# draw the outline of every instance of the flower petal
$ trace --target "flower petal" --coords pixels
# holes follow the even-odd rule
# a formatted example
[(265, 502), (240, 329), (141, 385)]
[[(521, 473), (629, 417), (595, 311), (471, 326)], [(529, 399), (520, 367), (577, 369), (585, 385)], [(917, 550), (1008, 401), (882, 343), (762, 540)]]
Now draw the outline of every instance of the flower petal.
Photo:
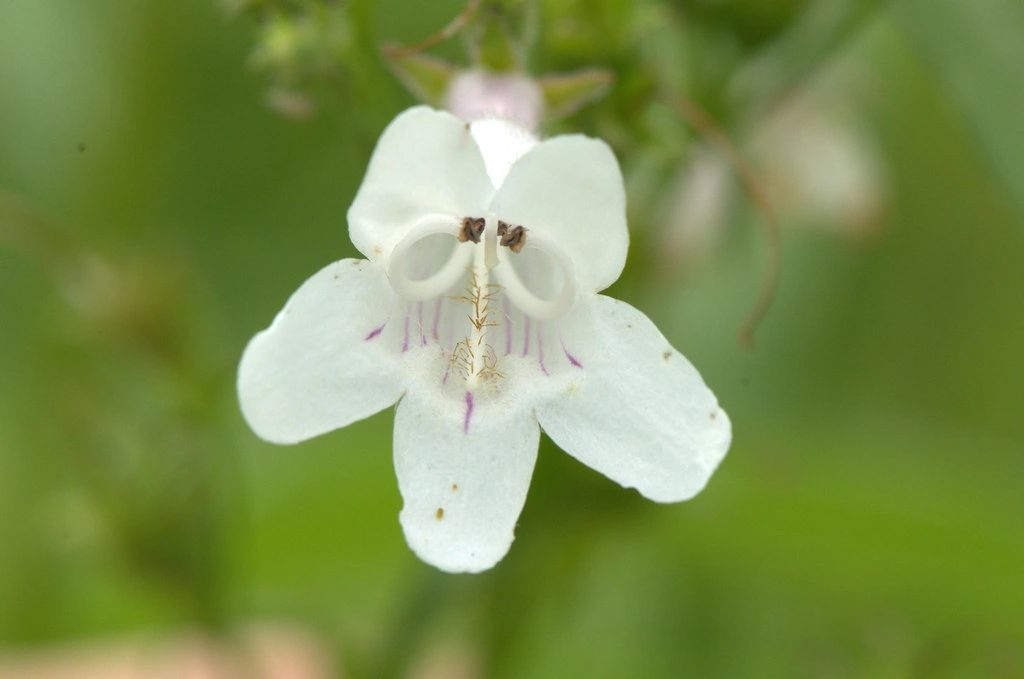
[(270, 327), (252, 338), (243, 355), (239, 369), (238, 388), (242, 411), (251, 428), (263, 439), (277, 443), (295, 443), (363, 419), (395, 403), (405, 389), (397, 357), (385, 348), (379, 337), (396, 298), (379, 264), (349, 258), (329, 265), (307, 280), (293, 295)]
[(492, 203), (492, 210), (504, 221), (543, 231), (572, 255), (582, 288), (596, 292), (607, 287), (619, 277), (624, 265), (629, 241), (625, 211), (626, 201), (622, 175), (613, 152), (603, 141), (579, 135), (554, 137), (537, 145), (514, 164)]
[(439, 214), (458, 219), (468, 216), (482, 217), (494, 190), (489, 179), (481, 154), (467, 124), (449, 114), (426, 107), (415, 107), (400, 114), (384, 131), (371, 158), (365, 178), (348, 213), (350, 236), (355, 246), (371, 261), (385, 257), (416, 221), (428, 215)]
[(643, 495), (658, 502), (676, 502), (696, 496), (724, 456), (732, 439), (730, 421), (694, 367), (674, 348), (643, 313), (623, 302), (599, 295), (588, 310), (581, 310), (586, 327), (574, 327), (576, 344), (565, 348), (579, 367), (579, 376), (562, 394), (537, 407), (537, 417), (544, 431), (567, 453), (624, 486), (635, 488)]
[(394, 457), (400, 491), (405, 503), (399, 516), (408, 544), (421, 559), (448, 572), (478, 572), (492, 567), (506, 554), (513, 540), (516, 522), (525, 501), (539, 445), (539, 428), (528, 408), (502, 407), (490, 399), (466, 393), (465, 400), (440, 399), (425, 390), (411, 390), (398, 405), (395, 422)]

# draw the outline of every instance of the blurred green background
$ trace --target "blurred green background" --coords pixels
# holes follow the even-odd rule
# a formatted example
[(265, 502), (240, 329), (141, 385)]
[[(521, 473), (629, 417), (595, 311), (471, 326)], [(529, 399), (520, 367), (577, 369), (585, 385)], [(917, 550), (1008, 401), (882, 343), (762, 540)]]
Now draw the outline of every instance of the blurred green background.
[[(601, 135), (614, 146), (628, 178), (633, 244), (625, 275), (609, 292), (645, 310), (701, 371), (734, 421), (734, 447), (704, 493), (688, 504), (657, 506), (582, 467), (545, 440), (512, 551), (493, 571), (479, 576), (446, 576), (419, 562), (406, 547), (396, 518), (400, 503), (391, 463), (391, 411), (292, 449), (260, 442), (241, 421), (234, 394), (234, 369), (247, 338), (265, 326), (300, 282), (331, 260), (354, 256), (344, 219), (378, 134), (393, 116), (415, 102), (381, 60), (379, 43), (418, 41), (457, 15), (461, 2), (265, 0), (0, 0), (0, 658), (145, 633), (151, 639), (195, 629), (222, 639), (255, 620), (287, 621), (313, 636), (340, 676), (537, 677), (1024, 677), (1024, 6), (1017, 0), (644, 0), (505, 2), (534, 75), (600, 66), (616, 76), (608, 95), (545, 128)], [(780, 288), (751, 352), (734, 339), (757, 291), (767, 253), (760, 217), (714, 148), (665, 102), (684, 95), (710, 112), (772, 192), (784, 234)], [(432, 52), (465, 63), (465, 44), (457, 37)]]

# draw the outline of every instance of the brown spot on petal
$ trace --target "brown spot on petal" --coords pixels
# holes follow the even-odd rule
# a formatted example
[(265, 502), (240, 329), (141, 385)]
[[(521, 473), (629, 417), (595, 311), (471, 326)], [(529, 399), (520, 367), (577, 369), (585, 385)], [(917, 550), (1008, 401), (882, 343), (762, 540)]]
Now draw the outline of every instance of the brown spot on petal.
[(435, 516), (438, 521), (442, 520), (444, 517), (444, 510), (442, 507), (438, 507), (435, 513)]
[(459, 488), (458, 484), (457, 483), (453, 483), (451, 487), (452, 491), (453, 492), (457, 492)]
[(665, 362), (667, 362), (671, 359), (672, 353), (671, 351), (665, 351), (662, 355)]

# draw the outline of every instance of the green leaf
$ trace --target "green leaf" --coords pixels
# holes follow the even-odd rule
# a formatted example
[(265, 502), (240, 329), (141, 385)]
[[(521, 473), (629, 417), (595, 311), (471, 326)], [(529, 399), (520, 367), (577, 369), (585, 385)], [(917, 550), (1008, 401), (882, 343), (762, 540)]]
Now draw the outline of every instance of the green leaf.
[(894, 8), (897, 22), (936, 73), (949, 97), (967, 119), (995, 175), (1005, 186), (1020, 213), (1024, 217), (1024, 4), (1017, 0), (906, 0)]

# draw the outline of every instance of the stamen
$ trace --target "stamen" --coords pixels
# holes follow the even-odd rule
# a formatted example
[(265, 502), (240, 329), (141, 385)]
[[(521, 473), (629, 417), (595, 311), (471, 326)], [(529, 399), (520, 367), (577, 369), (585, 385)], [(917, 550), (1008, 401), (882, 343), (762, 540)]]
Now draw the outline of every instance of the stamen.
[(526, 243), (526, 236), (528, 229), (520, 225), (511, 225), (499, 220), (498, 224), (497, 233), (500, 239), (499, 244), (509, 248), (512, 252), (517, 254), (521, 252)]
[(503, 313), (505, 320), (505, 354), (506, 356), (510, 354), (512, 350), (512, 328), (511, 317), (509, 307), (509, 301), (507, 296), (503, 296), (502, 301), (503, 309)]
[[(529, 290), (521, 280), (512, 263), (511, 256), (517, 252), (512, 246), (497, 249), (497, 258), (500, 264), (495, 270), (506, 294), (515, 306), (527, 316), (540, 320), (549, 320), (559, 317), (569, 310), (575, 302), (576, 292), (576, 282), (572, 262), (562, 249), (553, 242), (534, 232), (528, 243), (524, 240), (519, 240), (520, 248), (527, 247), (540, 250), (549, 256), (561, 273), (562, 283), (561, 291), (552, 299), (542, 299)], [(515, 229), (506, 224), (506, 237), (510, 237)], [(520, 237), (524, 238), (526, 229)]]
[(406, 236), (394, 248), (390, 257), (387, 273), (392, 286), (399, 295), (408, 301), (419, 301), (439, 297), (449, 290), (465, 272), (473, 251), (472, 245), (456, 244), (446, 262), (434, 275), (422, 280), (409, 279), (407, 271), (407, 262), (410, 253), (416, 245), (431, 235), (444, 234), (460, 239), (459, 223), (448, 215), (426, 215), (411, 228)]
[(475, 244), (480, 242), (481, 237), (485, 231), (486, 221), (484, 218), (467, 217), (462, 218), (458, 239), (459, 243), (471, 242)]
[(470, 285), (457, 300), (468, 304), (471, 308), (467, 318), (471, 327), (471, 334), (455, 344), (449, 364), (458, 369), (468, 384), (472, 388), (481, 380), (492, 380), (502, 378), (503, 374), (498, 368), (498, 359), (496, 353), (490, 344), (485, 343), (487, 329), (499, 325), (490, 317), (490, 304), (500, 287), (487, 282), (488, 274), (486, 267), (480, 264), (485, 250), (481, 249), (477, 251), (477, 260), (470, 274)]

